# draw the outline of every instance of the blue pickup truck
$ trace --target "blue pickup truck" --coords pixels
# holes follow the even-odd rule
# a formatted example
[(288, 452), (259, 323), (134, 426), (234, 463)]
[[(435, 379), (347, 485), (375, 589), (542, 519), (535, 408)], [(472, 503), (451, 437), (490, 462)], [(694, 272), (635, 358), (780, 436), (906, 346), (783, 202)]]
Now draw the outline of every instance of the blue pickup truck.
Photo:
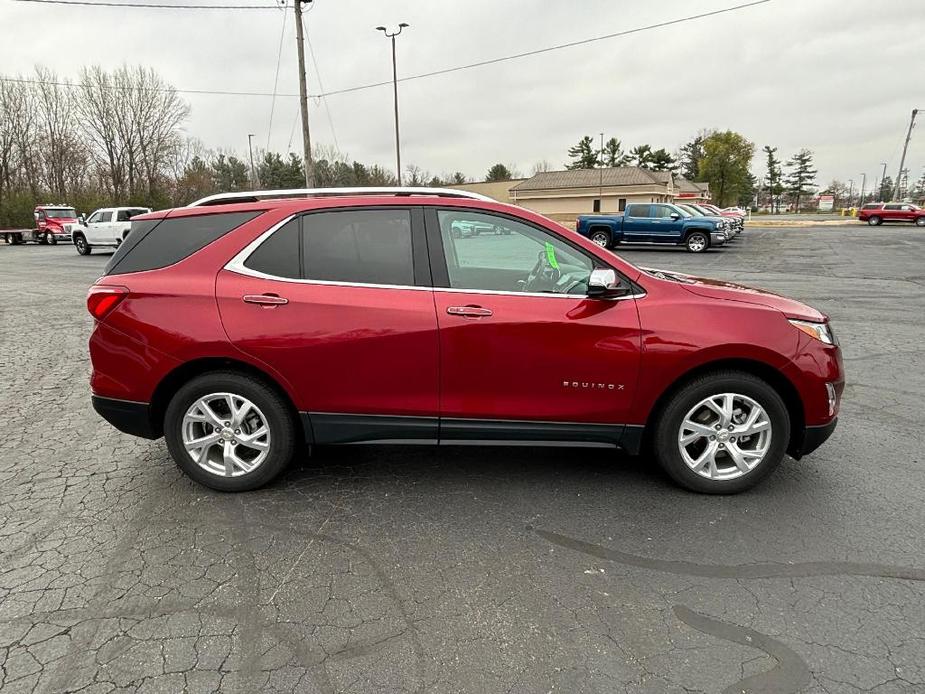
[(578, 217), (576, 231), (602, 247), (611, 248), (622, 243), (668, 244), (683, 245), (691, 252), (703, 252), (710, 248), (724, 245), (730, 237), (728, 221), (720, 217), (695, 216), (673, 204), (667, 203), (633, 203), (626, 206), (624, 214), (608, 215), (583, 215)]

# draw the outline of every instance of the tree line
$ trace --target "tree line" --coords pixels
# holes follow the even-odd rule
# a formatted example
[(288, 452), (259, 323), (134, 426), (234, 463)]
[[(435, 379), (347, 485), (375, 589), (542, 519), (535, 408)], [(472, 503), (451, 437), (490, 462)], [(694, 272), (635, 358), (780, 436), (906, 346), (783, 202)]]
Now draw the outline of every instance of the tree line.
[[(206, 149), (199, 141), (186, 135), (183, 129), (190, 115), (190, 107), (166, 81), (150, 68), (129, 65), (109, 71), (95, 65), (82, 69), (75, 83), (39, 66), (32, 75), (0, 79), (0, 227), (31, 227), (33, 206), (40, 203), (69, 204), (85, 214), (101, 206), (138, 205), (157, 209), (183, 205), (212, 193), (260, 188), (297, 188), (306, 185), (299, 155), (257, 150), (253, 167), (248, 160), (230, 152)], [(318, 187), (353, 186), (393, 186), (398, 182), (392, 170), (351, 160), (331, 147), (313, 147), (315, 181)], [(462, 172), (434, 176), (412, 163), (404, 172), (404, 184), (438, 186), (469, 181)]]
[(767, 146), (763, 149), (768, 154), (767, 174), (761, 182), (750, 172), (756, 146), (744, 136), (734, 131), (703, 130), (682, 145), (674, 156), (664, 148), (653, 149), (649, 144), (638, 145), (624, 154), (620, 140), (612, 136), (601, 148), (595, 148), (591, 136), (583, 136), (577, 144), (568, 149), (569, 160), (565, 165), (567, 169), (581, 169), (602, 167), (634, 166), (655, 171), (668, 171), (692, 181), (709, 183), (713, 201), (722, 206), (735, 204), (747, 206), (752, 205), (765, 186), (766, 195), (778, 209), (785, 195), (793, 202), (796, 209), (814, 188), (817, 171), (813, 167), (813, 153), (808, 149), (799, 150), (786, 164), (787, 170), (785, 175), (781, 161), (776, 158), (777, 149)]

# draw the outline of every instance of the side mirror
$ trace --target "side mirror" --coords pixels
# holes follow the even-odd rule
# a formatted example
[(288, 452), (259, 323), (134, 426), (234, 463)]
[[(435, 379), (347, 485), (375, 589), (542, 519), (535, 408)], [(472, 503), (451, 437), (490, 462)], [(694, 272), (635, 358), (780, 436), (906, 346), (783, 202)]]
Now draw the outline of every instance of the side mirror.
[(672, 212), (670, 215), (670, 218), (675, 221), (679, 220), (681, 216), (680, 215), (680, 214), (676, 212)]
[(609, 268), (597, 268), (592, 271), (588, 281), (588, 288), (587, 292), (589, 297), (600, 298), (611, 298), (625, 295), (628, 291), (626, 286), (621, 283), (615, 271)]

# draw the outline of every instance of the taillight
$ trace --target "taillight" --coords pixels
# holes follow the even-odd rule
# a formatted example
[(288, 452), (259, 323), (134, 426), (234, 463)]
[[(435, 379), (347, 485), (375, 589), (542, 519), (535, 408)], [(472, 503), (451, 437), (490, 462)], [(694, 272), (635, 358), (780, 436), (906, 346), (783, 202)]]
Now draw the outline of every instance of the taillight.
[(102, 320), (124, 299), (128, 296), (129, 292), (128, 288), (121, 286), (115, 286), (95, 285), (90, 288), (87, 298), (87, 306), (88, 310), (93, 317), (98, 320)]

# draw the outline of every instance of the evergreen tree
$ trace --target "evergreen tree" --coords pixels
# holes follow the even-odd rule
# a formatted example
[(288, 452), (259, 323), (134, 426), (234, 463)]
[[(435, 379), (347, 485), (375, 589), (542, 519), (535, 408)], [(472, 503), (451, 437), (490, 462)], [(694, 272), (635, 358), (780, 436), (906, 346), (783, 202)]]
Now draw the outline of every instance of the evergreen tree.
[(813, 153), (807, 149), (801, 149), (787, 162), (787, 166), (790, 170), (786, 177), (787, 190), (794, 199), (794, 211), (799, 213), (801, 198), (810, 191), (815, 184), (815, 178), (818, 171), (813, 168)]
[(574, 146), (569, 148), (568, 155), (572, 161), (566, 165), (566, 168), (571, 170), (580, 169), (591, 169), (596, 168), (599, 164), (599, 152), (594, 147), (592, 137), (586, 135)]

